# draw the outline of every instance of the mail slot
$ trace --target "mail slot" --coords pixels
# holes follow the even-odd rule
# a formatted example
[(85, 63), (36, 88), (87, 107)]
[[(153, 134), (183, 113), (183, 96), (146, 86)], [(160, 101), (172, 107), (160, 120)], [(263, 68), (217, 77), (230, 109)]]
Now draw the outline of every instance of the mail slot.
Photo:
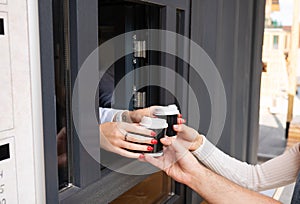
[(4, 35), (5, 34), (4, 27), (4, 19), (2, 18), (0, 18), (0, 35)]

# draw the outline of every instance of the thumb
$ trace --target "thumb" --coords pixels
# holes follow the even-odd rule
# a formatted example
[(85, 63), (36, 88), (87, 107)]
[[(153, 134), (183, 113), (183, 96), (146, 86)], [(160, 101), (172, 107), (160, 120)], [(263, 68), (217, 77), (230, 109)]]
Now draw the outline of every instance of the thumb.
[(162, 138), (161, 141), (162, 144), (167, 147), (166, 150), (172, 152), (172, 154), (175, 153), (176, 160), (178, 160), (185, 156), (188, 152), (189, 154), (189, 150), (184, 147), (178, 140), (172, 137), (164, 137), (166, 138)]
[(171, 137), (165, 136), (165, 137), (160, 139), (161, 143), (165, 146), (168, 146), (172, 144), (172, 142), (177, 138), (175, 137)]
[[(182, 156), (183, 155), (187, 153), (188, 151), (188, 149), (187, 149), (181, 144), (180, 143), (178, 140), (172, 140), (170, 147), (169, 145), (170, 149), (171, 149), (175, 152), (177, 156)], [(178, 158), (180, 157), (176, 157)]]
[(173, 124), (173, 129), (177, 132), (179, 133), (184, 131), (184, 130), (186, 126), (183, 124), (175, 124), (174, 126)]
[(168, 136), (165, 137), (160, 140), (163, 145), (168, 147), (168, 148), (176, 153), (182, 153), (186, 151), (187, 149), (182, 146), (179, 141), (174, 138), (170, 137), (166, 137)]
[(177, 132), (177, 135), (181, 135), (185, 138), (188, 139), (191, 132), (189, 127), (184, 124), (176, 124), (178, 125), (173, 125), (173, 129)]

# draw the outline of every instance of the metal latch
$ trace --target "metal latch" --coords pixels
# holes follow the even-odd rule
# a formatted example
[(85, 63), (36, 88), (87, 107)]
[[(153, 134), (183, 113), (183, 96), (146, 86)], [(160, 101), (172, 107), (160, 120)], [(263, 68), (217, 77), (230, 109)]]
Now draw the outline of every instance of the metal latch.
[(136, 88), (137, 87), (133, 86), (133, 108), (134, 110), (139, 109), (141, 109), (146, 107), (146, 92), (137, 92)]
[(146, 58), (146, 41), (144, 40), (140, 41), (136, 40), (136, 35), (134, 35), (133, 38), (134, 39), (133, 43), (134, 53), (134, 57), (145, 58)]

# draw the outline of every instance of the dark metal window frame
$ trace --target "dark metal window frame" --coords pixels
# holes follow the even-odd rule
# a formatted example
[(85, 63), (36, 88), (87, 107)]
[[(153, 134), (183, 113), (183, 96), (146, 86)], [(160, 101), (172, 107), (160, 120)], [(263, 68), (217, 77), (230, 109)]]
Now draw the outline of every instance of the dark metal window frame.
[[(91, 161), (86, 162), (85, 160), (79, 158), (79, 163), (75, 164), (79, 171), (74, 171), (74, 184), (60, 193), (58, 191), (58, 182), (56, 142), (56, 129), (55, 84), (54, 61), (53, 32), (53, 24), (52, 1), (42, 0), (39, 3), (39, 17), (41, 54), (43, 111), (44, 144), (45, 160), (46, 199), (47, 203), (55, 203), (59, 202), (66, 203), (79, 202), (94, 201), (106, 203), (117, 197), (147, 177), (148, 176), (133, 176), (125, 175), (110, 171), (104, 177), (105, 172), (100, 171), (100, 166)], [(73, 30), (70, 33), (70, 49), (76, 52), (70, 56), (71, 67), (73, 68), (72, 73), (77, 71), (73, 69), (78, 68), (87, 56), (98, 44), (97, 40), (98, 38), (97, 30), (92, 37), (91, 34), (98, 25), (97, 0), (92, 0), (88, 4), (84, 1), (74, 1), (70, 2), (70, 24)], [(144, 2), (160, 5), (164, 7), (162, 14), (166, 19), (176, 19), (176, 9), (185, 10), (185, 35), (189, 37), (189, 29), (190, 7), (189, 1), (152, 0)], [(166, 203), (182, 203), (184, 198), (185, 188), (180, 184), (176, 184), (175, 195)], [(176, 31), (176, 22), (166, 21), (163, 22), (163, 28), (172, 31)], [(87, 154), (82, 147), (81, 148), (78, 140), (74, 142), (78, 142), (79, 148), (78, 156), (82, 156)], [(85, 29), (77, 30), (78, 27), (82, 28), (86, 21), (88, 21), (90, 26)], [(93, 173), (87, 172), (87, 165), (94, 169)], [(104, 176), (93, 184), (92, 182), (96, 179), (100, 178), (100, 172)], [(88, 35), (89, 41), (84, 40)], [(87, 186), (81, 189), (80, 186)], [(95, 12), (86, 12), (88, 10)]]
[[(92, 201), (105, 202), (115, 198), (145, 178), (141, 177), (133, 177), (112, 172), (109, 173), (102, 179), (84, 189), (72, 187), (62, 193), (58, 194), (57, 169), (56, 133), (55, 96), (54, 71), (54, 61), (52, 9), (52, 2), (47, 0), (41, 0), (38, 2), (39, 8), (39, 16), (41, 59), (43, 117), (44, 139), (46, 199), (47, 203), (59, 203), (59, 195), (62, 200), (78, 203), (84, 199), (88, 198)], [(245, 122), (247, 127), (247, 147), (245, 152), (241, 155), (248, 161), (255, 162), (257, 149), (258, 137), (258, 126), (259, 92), (261, 67), (261, 49), (264, 20), (264, 9), (265, 1), (260, 1), (249, 2), (251, 15), (249, 21), (251, 23), (249, 26), (252, 30), (251, 41), (249, 53), (250, 57), (249, 62), (250, 69), (247, 68), (250, 79), (249, 102), (250, 106), (245, 106), (249, 114)], [(199, 197), (189, 189), (188, 190), (181, 185), (178, 185), (179, 191), (186, 192), (186, 196), (182, 202), (176, 195), (167, 203), (199, 203)], [(167, 16), (171, 14), (172, 8), (184, 10), (190, 10), (181, 5), (181, 0), (176, 0), (172, 1), (172, 5), (167, 5), (170, 0), (153, 0), (153, 2), (166, 7), (163, 12)], [(201, 24), (200, 27), (191, 31), (192, 37), (201, 41), (210, 39), (203, 34), (205, 34), (204, 29), (210, 30)], [(203, 7), (207, 4), (213, 4), (217, 5), (215, 1), (205, 1), (191, 0), (195, 9)], [(208, 16), (202, 16), (205, 12), (197, 14), (198, 10), (192, 16), (195, 20), (194, 25), (199, 25), (199, 21)], [(121, 184), (126, 186), (120, 190), (114, 188)], [(166, 22), (165, 30), (173, 27)], [(208, 47), (213, 49), (216, 45), (212, 43)], [(190, 14), (186, 14), (186, 20), (190, 18)], [(190, 21), (184, 25), (190, 27)], [(100, 187), (106, 184), (106, 190)], [(236, 1), (238, 5), (241, 3)], [(210, 52), (214, 53), (214, 50)]]

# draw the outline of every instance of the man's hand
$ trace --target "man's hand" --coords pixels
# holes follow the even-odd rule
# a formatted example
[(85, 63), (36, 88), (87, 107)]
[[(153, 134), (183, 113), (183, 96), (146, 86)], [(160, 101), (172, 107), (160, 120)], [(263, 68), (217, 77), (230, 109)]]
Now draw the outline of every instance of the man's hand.
[(145, 154), (144, 158), (139, 160), (146, 161), (161, 169), (174, 179), (179, 182), (186, 184), (199, 194), (209, 203), (219, 203), (226, 204), (233, 203), (240, 204), (249, 203), (264, 204), (268, 203), (273, 204), (278, 204), (279, 202), (274, 200), (271, 198), (250, 190), (244, 188), (234, 183), (215, 173), (201, 165), (189, 151), (176, 140), (165, 138), (160, 141), (166, 146), (162, 157), (156, 158), (149, 155)]
[(193, 151), (197, 149), (202, 145), (204, 136), (199, 134), (197, 131), (181, 123), (184, 123), (183, 119), (179, 118), (178, 119), (178, 124), (181, 124), (179, 125), (174, 125), (173, 128), (177, 133), (177, 139), (180, 144), (191, 151)]
[(160, 140), (166, 146), (167, 146), (164, 150), (163, 156), (156, 158), (146, 154), (144, 155), (144, 159), (140, 159), (148, 162), (164, 171), (171, 177), (177, 181), (188, 185), (192, 182), (192, 178), (194, 174), (194, 168), (200, 165), (196, 158), (183, 146), (179, 142), (178, 140), (175, 140), (170, 137), (166, 137)]

